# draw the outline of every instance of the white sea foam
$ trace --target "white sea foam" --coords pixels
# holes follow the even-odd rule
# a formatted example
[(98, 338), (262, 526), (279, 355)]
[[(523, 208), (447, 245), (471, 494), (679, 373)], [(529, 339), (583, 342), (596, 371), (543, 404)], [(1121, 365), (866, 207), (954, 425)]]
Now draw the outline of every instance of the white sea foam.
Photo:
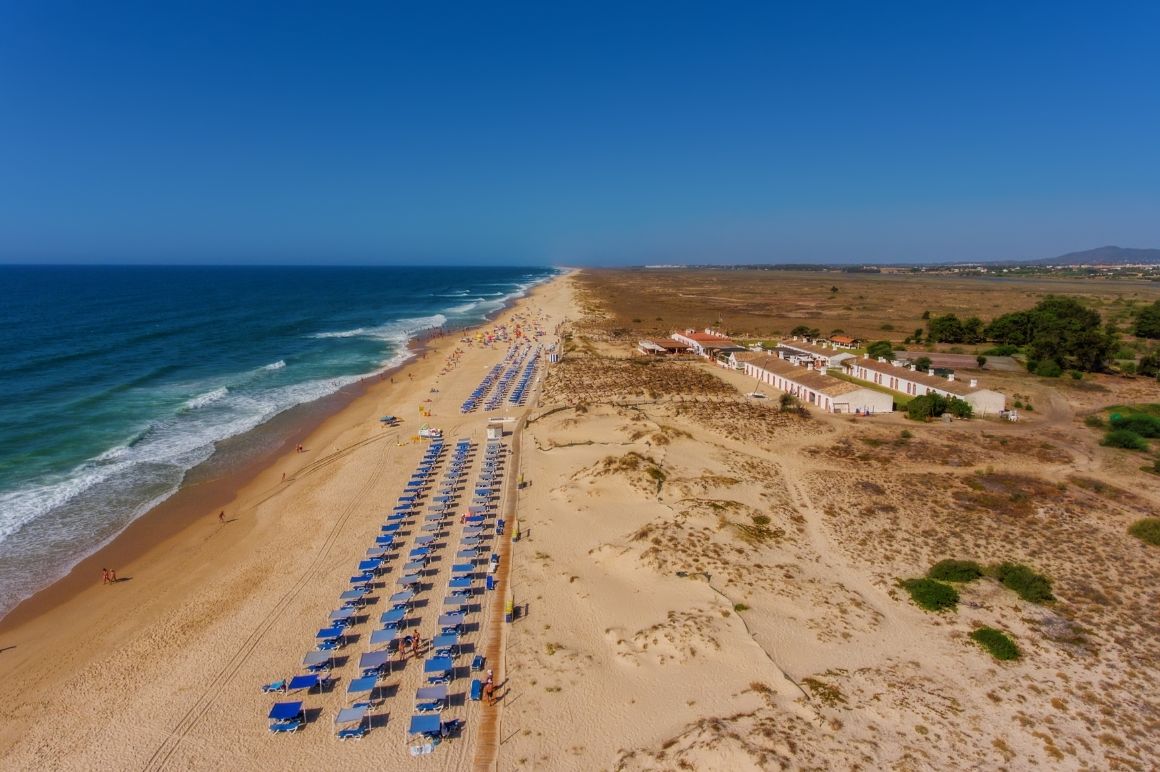
[(272, 371), (282, 369), (286, 367), (286, 364), (284, 360), (278, 360), (278, 361), (262, 366), (260, 369), (264, 371)]
[(199, 408), (207, 406), (224, 398), (230, 393), (228, 387), (220, 387), (190, 399), (183, 406), (183, 410), (195, 410)]
[(361, 327), (349, 330), (314, 333), (310, 337), (318, 339), (360, 337), (374, 338), (396, 342), (405, 342), (414, 334), (423, 330), (438, 327), (446, 323), (447, 317), (443, 314), (436, 314), (431, 316), (397, 320), (383, 325), (371, 327)]

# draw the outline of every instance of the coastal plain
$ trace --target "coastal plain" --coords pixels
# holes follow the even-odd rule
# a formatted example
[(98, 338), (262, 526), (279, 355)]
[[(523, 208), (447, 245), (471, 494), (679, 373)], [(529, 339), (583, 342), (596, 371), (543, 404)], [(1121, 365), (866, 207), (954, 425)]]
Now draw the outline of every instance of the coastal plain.
[[(1153, 768), (1160, 725), (1157, 549), (1129, 535), (1129, 524), (1157, 511), (1160, 482), (1125, 451), (1101, 446), (1082, 418), (1112, 404), (1160, 401), (1155, 381), (1100, 375), (1071, 383), (988, 369), (986, 385), (1036, 405), (1018, 424), (990, 419), (920, 424), (896, 414), (868, 418), (779, 408), (776, 399), (751, 399), (753, 379), (703, 360), (648, 360), (632, 355), (637, 336), (717, 324), (765, 337), (803, 321), (865, 336), (920, 326), (923, 309), (986, 316), (1027, 305), (1046, 293), (1085, 292), (1108, 310), (1124, 295), (1151, 302), (1160, 292), (1149, 283), (974, 283), (967, 279), (689, 271), (568, 273), (536, 289), (488, 326), (531, 322), (560, 333), (561, 355), (526, 408), (461, 416), (457, 406), (506, 349), (437, 338), (390, 383), (379, 382), (304, 438), (305, 454), (289, 452), (240, 488), (220, 525), (214, 509), (118, 569), (130, 582), (92, 586), (0, 630), (0, 767), (16, 769), (307, 769), (372, 765), (389, 769), (670, 770), (1051, 768), (1143, 770)], [(284, 738), (265, 731), (270, 699), (258, 685), (292, 672), (423, 449), (410, 439), (420, 420), (481, 442), (488, 415), (513, 416), (514, 473), (520, 478), (508, 581), (514, 621), (472, 639), (478, 647), (494, 631), (502, 644), (499, 703), (455, 705), (450, 714), (466, 721), (463, 732), (417, 762), (409, 758), (404, 729), (417, 676), (404, 668), (365, 740), (339, 744), (331, 726), (344, 689), (308, 700), (319, 712), (303, 731)], [(958, 607), (935, 613), (918, 608), (901, 585), (943, 559), (1024, 563), (1051, 578), (1054, 600), (1030, 603), (988, 576), (960, 586)], [(996, 661), (969, 636), (982, 625), (1007, 631), (1023, 655), (1012, 662)], [(404, 416), (399, 430), (379, 426), (383, 412)]]

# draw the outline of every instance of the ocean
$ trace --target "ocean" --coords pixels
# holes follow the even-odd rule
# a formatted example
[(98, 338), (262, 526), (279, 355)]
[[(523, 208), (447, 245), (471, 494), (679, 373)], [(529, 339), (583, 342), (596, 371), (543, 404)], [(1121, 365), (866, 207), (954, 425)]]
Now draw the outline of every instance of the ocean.
[(192, 469), (208, 460), (226, 439), (246, 435), (290, 408), (324, 397), (368, 375), (399, 364), (408, 358), (407, 342), (425, 330), (454, 329), (481, 322), (556, 271), (530, 268), (0, 266), (0, 615), (65, 573), (153, 506), (174, 493)]

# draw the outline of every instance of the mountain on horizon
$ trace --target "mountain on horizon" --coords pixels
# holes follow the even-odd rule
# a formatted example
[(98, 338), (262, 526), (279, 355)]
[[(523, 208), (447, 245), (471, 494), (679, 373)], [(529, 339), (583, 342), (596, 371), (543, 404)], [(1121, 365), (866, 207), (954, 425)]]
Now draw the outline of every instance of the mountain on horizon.
[(1057, 257), (1028, 261), (1029, 265), (1075, 265), (1080, 264), (1093, 265), (1160, 264), (1160, 249), (1126, 248), (1115, 246), (1105, 246), (1097, 248), (1069, 253)]

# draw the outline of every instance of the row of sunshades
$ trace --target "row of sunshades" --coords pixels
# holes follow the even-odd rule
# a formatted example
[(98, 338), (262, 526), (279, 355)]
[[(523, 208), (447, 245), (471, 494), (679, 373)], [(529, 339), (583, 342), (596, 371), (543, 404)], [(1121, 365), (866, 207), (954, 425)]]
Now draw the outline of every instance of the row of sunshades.
[(535, 374), (538, 360), (540, 355), (540, 347), (538, 344), (532, 353), (525, 370), (514, 390), (513, 388), (509, 401), (513, 405), (523, 405), (527, 392), (530, 383)]
[[(478, 568), (474, 562), (485, 548), (484, 524), (494, 507), (503, 465), (502, 444), (490, 441), (486, 447), (479, 476), (474, 487), (472, 502), (463, 518), (464, 526), (455, 557), (459, 562), (452, 564), (447, 596), (443, 603), (444, 613), (437, 619), (441, 634), (432, 641), (432, 655), (423, 664), (427, 685), (416, 692), (416, 712), (410, 719), (407, 736), (421, 739), (420, 743), (411, 746), (413, 756), (431, 752), (436, 744), (463, 725), (458, 721), (443, 721), (438, 714), (448, 705), (448, 687), (455, 678), (455, 659), (460, 655), (459, 640), (466, 607), (476, 593), (475, 576)], [(477, 654), (472, 663), (472, 669), (482, 669), (483, 658)]]
[[(431, 476), (443, 450), (443, 444), (440, 440), (428, 447), (394, 513), (388, 517), (373, 545), (358, 565), (358, 573), (350, 578), (350, 588), (340, 595), (343, 606), (329, 614), (328, 626), (318, 630), (316, 649), (305, 656), (303, 664), (309, 673), (264, 686), (265, 691), (321, 690), (330, 684), (330, 672), (333, 668), (333, 652), (345, 645), (346, 629), (356, 622), (358, 609), (362, 608), (375, 580), (381, 573), (409, 513), (417, 504), (416, 483)], [(336, 719), (339, 739), (361, 738), (368, 729), (366, 719), (373, 700), (379, 674), (389, 661), (389, 652), (373, 651), (363, 655), (359, 663), (363, 676), (351, 682), (347, 691), (357, 698), (353, 705), (340, 711)], [(305, 714), (301, 701), (277, 703), (269, 714), (271, 731), (279, 733), (293, 732), (305, 726)], [(383, 620), (396, 612), (396, 608), (383, 614)], [(372, 635), (372, 645), (382, 642)], [(366, 699), (357, 696), (366, 693)]]
[(498, 382), (492, 394), (485, 405), (485, 410), (493, 410), (501, 406), (511, 387), (513, 381), (519, 373), (530, 350), (530, 346), (523, 346), (516, 360), (512, 362)]
[(480, 383), (470, 394), (461, 405), (461, 413), (465, 414), (473, 412), (478, 408), (482, 400), (488, 395), (504, 373), (507, 367), (518, 360), (522, 361), (521, 353), (525, 353), (523, 344), (517, 343), (509, 347), (503, 361), (493, 366), (483, 378)]

